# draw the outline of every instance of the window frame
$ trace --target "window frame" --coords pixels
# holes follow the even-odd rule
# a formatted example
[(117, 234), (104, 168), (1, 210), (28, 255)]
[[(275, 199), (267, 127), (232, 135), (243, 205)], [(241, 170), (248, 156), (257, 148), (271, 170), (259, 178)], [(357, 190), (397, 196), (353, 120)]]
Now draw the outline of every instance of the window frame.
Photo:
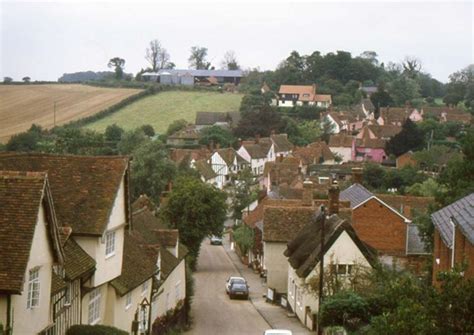
[(132, 293), (131, 291), (127, 293), (125, 299), (125, 310), (129, 310), (131, 308), (132, 304)]
[[(97, 324), (100, 320), (101, 295), (101, 293), (100, 288), (95, 288), (95, 289), (91, 291), (89, 295), (88, 312), (88, 324), (93, 325)], [(94, 315), (96, 317), (93, 319)]]
[(27, 305), (27, 309), (34, 309), (39, 307), (40, 305), (40, 300), (41, 284), (39, 274), (40, 267), (34, 268), (29, 270), (28, 284)]
[(116, 248), (115, 249), (116, 236), (116, 232), (114, 231), (110, 231), (106, 233), (105, 240), (105, 255), (106, 259), (114, 256)]

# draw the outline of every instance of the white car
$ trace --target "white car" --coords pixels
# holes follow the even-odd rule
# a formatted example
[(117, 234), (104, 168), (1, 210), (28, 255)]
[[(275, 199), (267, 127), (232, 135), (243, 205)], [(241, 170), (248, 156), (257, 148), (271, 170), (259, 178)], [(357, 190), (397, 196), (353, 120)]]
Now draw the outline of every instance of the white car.
[(239, 283), (247, 285), (245, 278), (241, 277), (239, 277), (233, 276), (228, 278), (225, 285), (227, 295), (230, 291), (230, 287), (231, 287), (233, 283)]
[(288, 330), (280, 329), (269, 329), (271, 330), (266, 330), (264, 333), (264, 335), (292, 335), (292, 331)]

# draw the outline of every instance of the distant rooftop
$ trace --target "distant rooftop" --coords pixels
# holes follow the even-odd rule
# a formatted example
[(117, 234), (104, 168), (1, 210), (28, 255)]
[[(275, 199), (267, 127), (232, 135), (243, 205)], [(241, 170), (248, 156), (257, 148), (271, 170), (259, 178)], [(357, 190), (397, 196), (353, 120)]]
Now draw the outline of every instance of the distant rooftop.
[(165, 74), (172, 75), (179, 75), (177, 76), (189, 75), (197, 77), (243, 77), (243, 70), (207, 70), (185, 69), (163, 69), (156, 72), (152, 72), (143, 74), (143, 76), (148, 76), (167, 75)]

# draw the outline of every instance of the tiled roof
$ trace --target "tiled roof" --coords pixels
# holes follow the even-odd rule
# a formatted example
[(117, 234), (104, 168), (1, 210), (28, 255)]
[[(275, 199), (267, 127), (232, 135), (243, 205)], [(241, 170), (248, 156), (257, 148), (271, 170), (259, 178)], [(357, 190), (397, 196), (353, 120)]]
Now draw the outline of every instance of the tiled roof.
[(333, 154), (326, 143), (322, 141), (312, 143), (305, 147), (296, 147), (292, 154), (303, 162), (304, 165), (317, 164), (321, 163), (321, 162), (334, 160), (335, 158)]
[(0, 288), (0, 292), (11, 292), (19, 295), (23, 289), (24, 277), (30, 255), (30, 251), (35, 230), (37, 225), (38, 215), (47, 181), (46, 173), (23, 173), (19, 176), (18, 173), (0, 171)]
[(341, 134), (337, 135), (331, 135), (329, 139), (329, 147), (344, 147), (351, 148), (352, 146), (353, 136)]
[(391, 138), (401, 132), (402, 128), (401, 126), (394, 125), (390, 124), (384, 125), (383, 126), (373, 124), (375, 125), (369, 125), (368, 128), (372, 131), (375, 136), (382, 139)]
[(20, 153), (0, 153), (0, 170), (41, 171), (47, 172), (53, 198), (55, 202), (56, 215), (61, 226), (71, 226), (74, 234), (85, 234), (100, 235), (104, 232), (120, 186), (128, 169), (128, 158), (119, 156), (105, 156), (101, 157), (43, 154), (21, 154)]
[(383, 149), (385, 148), (386, 142), (385, 140), (377, 138), (370, 138), (369, 132), (365, 132), (362, 138), (356, 140), (356, 147), (361, 148), (366, 148)]
[(279, 94), (298, 94), (299, 96), (299, 100), (304, 101), (313, 101), (316, 93), (316, 89), (314, 85), (281, 85), (279, 90)]
[(240, 164), (246, 164), (247, 162), (237, 153), (235, 149), (231, 148), (224, 148), (222, 149), (217, 149), (216, 151), (219, 155), (226, 163), (229, 167), (233, 165), (234, 164), (234, 160), (237, 159), (237, 163)]
[(55, 273), (53, 269), (51, 271), (51, 296), (66, 288), (67, 287), (67, 283), (57, 274)]
[(265, 207), (264, 212), (264, 221), (263, 240), (269, 242), (287, 242), (293, 239), (298, 233), (303, 226), (310, 222), (316, 210), (311, 206), (305, 207), (301, 206), (299, 207)]
[(128, 292), (139, 286), (157, 273), (158, 269), (156, 264), (157, 262), (157, 258), (151, 257), (147, 248), (142, 242), (139, 236), (126, 231), (124, 235), (124, 245), (122, 267), (120, 276), (112, 280), (110, 283), (116, 290), (121, 297)]
[(422, 197), (401, 195), (383, 194), (376, 194), (377, 198), (378, 198), (408, 218), (412, 219), (415, 213), (425, 213), (428, 211), (429, 205), (434, 204), (434, 197)]
[(184, 160), (190, 160), (188, 161), (194, 160), (207, 159), (210, 157), (211, 153), (208, 149), (204, 148), (196, 149), (190, 149), (172, 148), (170, 151), (170, 159), (179, 164), (180, 163)]
[(168, 139), (191, 139), (198, 140), (199, 138), (199, 133), (196, 129), (194, 125), (189, 125), (191, 126), (188, 126), (183, 129), (179, 130), (168, 137)]
[(288, 138), (287, 134), (273, 134), (275, 135), (271, 135), (271, 140), (275, 146), (275, 153), (277, 154), (281, 152), (287, 152), (292, 150), (294, 146), (293, 145), (288, 139)]
[(160, 250), (161, 260), (161, 267), (160, 276), (162, 280), (165, 280), (179, 264), (181, 260), (177, 258), (170, 252), (165, 248), (161, 248)]
[(374, 196), (374, 194), (369, 191), (364, 187), (361, 185), (357, 183), (356, 183), (341, 192), (340, 193), (339, 199), (343, 201), (350, 201), (351, 207), (352, 208), (356, 207), (370, 198)]
[(149, 209), (145, 208), (134, 212), (132, 216), (132, 222), (133, 230), (139, 232), (145, 242), (150, 245), (159, 244), (161, 241), (158, 236), (158, 231), (162, 231), (168, 229), (170, 229), (162, 223), (159, 218), (153, 215), (153, 214)]
[[(301, 278), (306, 278), (318, 263), (320, 259), (321, 243), (322, 238), (321, 234), (322, 220), (322, 216), (319, 211), (313, 214), (313, 219), (308, 221), (304, 227), (300, 231), (288, 244), (287, 248), (284, 253), (288, 258), (290, 265), (296, 270), (296, 274)], [(375, 251), (360, 240), (352, 227), (346, 220), (342, 219), (337, 215), (333, 215), (325, 220), (325, 226), (324, 251), (326, 253), (341, 234), (342, 232), (346, 231), (370, 264), (375, 264)]]
[(252, 144), (248, 143), (244, 143), (243, 145), (245, 149), (249, 154), (252, 159), (258, 159), (265, 158), (267, 155), (268, 151), (264, 151), (261, 145), (253, 143)]
[(453, 233), (453, 227), (450, 221), (453, 219), (465, 237), (469, 240), (471, 244), (474, 244), (474, 193), (472, 193), (467, 196), (435, 212), (431, 216), (434, 226), (439, 232), (444, 242), (448, 247), (452, 247)]
[(410, 114), (408, 110), (406, 108), (388, 107), (384, 107), (380, 108), (380, 117), (387, 123), (402, 123), (407, 119)]
[(153, 202), (147, 195), (143, 194), (139, 196), (139, 198), (134, 201), (131, 206), (133, 212), (144, 208), (148, 208), (151, 211), (155, 210), (156, 206)]
[(314, 101), (317, 102), (327, 102), (331, 103), (332, 99), (331, 100), (331, 95), (323, 94), (316, 94), (314, 98)]
[(195, 162), (195, 168), (199, 173), (205, 180), (209, 180), (217, 177), (217, 175), (210, 164), (205, 160), (199, 160)]
[(160, 242), (160, 244), (166, 247), (175, 247), (178, 242), (179, 236), (179, 230), (175, 229), (157, 229), (156, 232), (157, 237)]
[(91, 257), (71, 238), (68, 238), (64, 245), (65, 260), (64, 265), (65, 272), (68, 279), (73, 280), (82, 276), (90, 273), (94, 271), (96, 264), (95, 260)]

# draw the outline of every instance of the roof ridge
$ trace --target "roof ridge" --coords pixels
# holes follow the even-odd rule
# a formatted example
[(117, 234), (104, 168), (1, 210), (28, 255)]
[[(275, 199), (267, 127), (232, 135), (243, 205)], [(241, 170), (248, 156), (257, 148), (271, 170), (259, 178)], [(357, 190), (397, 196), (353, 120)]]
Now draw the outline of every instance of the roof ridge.
[(7, 170), (0, 170), (0, 178), (8, 179), (12, 178), (33, 179), (40, 179), (47, 178), (47, 172), (31, 171), (27, 171)]

